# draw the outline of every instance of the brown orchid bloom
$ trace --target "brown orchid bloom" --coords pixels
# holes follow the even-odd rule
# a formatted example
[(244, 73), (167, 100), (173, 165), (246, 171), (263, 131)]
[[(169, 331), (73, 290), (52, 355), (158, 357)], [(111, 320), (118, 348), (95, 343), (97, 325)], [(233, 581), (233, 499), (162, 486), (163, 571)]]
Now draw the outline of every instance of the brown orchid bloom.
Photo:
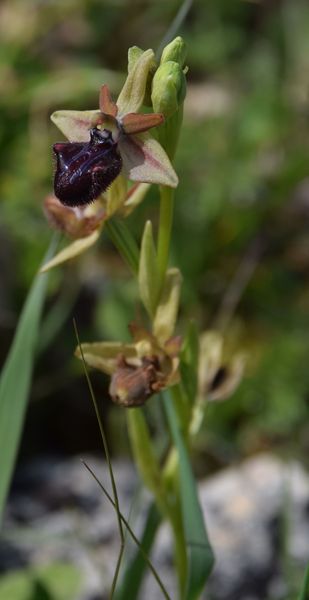
[(49, 222), (52, 227), (61, 231), (69, 237), (73, 239), (79, 239), (87, 237), (100, 227), (105, 218), (105, 210), (100, 202), (95, 202), (88, 206), (78, 207), (71, 207), (63, 205), (54, 195), (50, 194), (46, 198), (44, 202), (44, 212)]
[(179, 354), (182, 341), (179, 336), (174, 336), (160, 343), (154, 334), (135, 324), (131, 324), (129, 328), (133, 339), (133, 343), (109, 342), (84, 343), (76, 349), (76, 356), (84, 359), (88, 366), (95, 368), (111, 376), (109, 392), (113, 402), (127, 408), (143, 405), (149, 398), (161, 390), (174, 384), (179, 381)]
[[(177, 269), (173, 268), (168, 270), (161, 298), (154, 315), (151, 332), (136, 324), (130, 324), (129, 329), (133, 340), (132, 343), (112, 342), (106, 342), (84, 343), (76, 349), (76, 356), (84, 359), (87, 365), (110, 375), (111, 379), (109, 390), (110, 396), (115, 403), (128, 408), (144, 404), (146, 400), (161, 390), (171, 386), (178, 382), (180, 377), (179, 371), (180, 355), (182, 342), (181, 337), (175, 334), (175, 328), (180, 298), (181, 276)], [(139, 281), (140, 289), (148, 285), (142, 276)]]

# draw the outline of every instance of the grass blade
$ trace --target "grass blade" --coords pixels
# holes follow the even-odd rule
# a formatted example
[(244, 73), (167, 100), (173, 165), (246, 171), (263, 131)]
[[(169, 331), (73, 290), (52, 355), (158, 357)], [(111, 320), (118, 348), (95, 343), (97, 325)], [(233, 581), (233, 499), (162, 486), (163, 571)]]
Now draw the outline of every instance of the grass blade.
[(179, 466), (180, 488), (182, 511), (187, 551), (187, 558), (188, 564), (186, 586), (184, 596), (185, 600), (197, 600), (200, 596), (214, 564), (214, 556), (208, 538), (203, 515), (197, 494), (196, 483), (193, 475), (188, 453), (179, 424), (177, 415), (174, 409), (173, 400), (170, 392), (166, 391), (163, 395), (166, 413), (174, 444), (177, 449), (179, 457)]
[[(45, 295), (47, 280), (47, 275), (38, 274), (35, 278), (23, 308), (12, 344), (1, 374), (0, 385), (0, 455), (1, 459), (0, 480), (0, 520), (1, 520), (10, 484), (20, 440), (30, 387), (35, 356), (39, 334), (39, 327)], [(53, 255), (58, 240), (54, 236), (44, 261)]]
[(180, 366), (182, 378), (182, 382), (188, 399), (191, 399), (191, 406), (192, 404), (192, 400), (196, 398), (198, 389), (198, 375), (199, 353), (199, 339), (198, 330), (196, 322), (192, 320), (189, 322), (182, 346), (181, 355), (181, 362)]
[(164, 36), (161, 41), (159, 46), (155, 54), (157, 60), (159, 59), (164, 48), (176, 35), (184, 23), (193, 3), (193, 0), (184, 0), (181, 4), (177, 13)]
[(127, 565), (120, 585), (116, 595), (116, 600), (127, 600), (128, 597), (131, 600), (136, 600), (144, 577), (147, 566), (149, 566), (144, 556), (148, 556), (151, 550), (159, 526), (161, 522), (161, 516), (154, 503), (152, 503), (149, 508), (142, 536), (140, 540), (140, 545), (132, 558)]
[(309, 565), (306, 570), (305, 576), (304, 578), (303, 585), (302, 589), (298, 598), (298, 600), (309, 600)]

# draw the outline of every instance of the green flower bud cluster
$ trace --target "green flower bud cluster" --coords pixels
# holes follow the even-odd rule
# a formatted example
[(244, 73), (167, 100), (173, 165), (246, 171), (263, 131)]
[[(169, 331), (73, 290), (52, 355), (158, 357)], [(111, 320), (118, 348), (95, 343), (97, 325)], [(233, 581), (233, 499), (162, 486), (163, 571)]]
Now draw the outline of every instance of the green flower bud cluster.
[(167, 45), (163, 51), (160, 64), (153, 78), (152, 85), (152, 92), (151, 96), (152, 100), (153, 108), (155, 112), (163, 113), (166, 118), (171, 117), (181, 106), (184, 100), (186, 93), (186, 79), (183, 71), (183, 67), (186, 56), (186, 49), (185, 44), (181, 37), (177, 37), (168, 45)]
[(170, 159), (174, 157), (182, 122), (183, 104), (186, 93), (186, 81), (185, 74), (187, 70), (184, 66), (186, 58), (186, 47), (182, 38), (178, 36), (164, 48), (159, 66), (156, 62), (153, 50), (144, 51), (136, 46), (129, 49), (128, 58), (128, 76), (118, 99), (117, 104), (120, 114), (131, 112), (137, 112), (144, 109), (141, 107), (152, 107), (154, 112), (164, 115), (165, 121), (158, 129), (157, 133), (159, 141)]

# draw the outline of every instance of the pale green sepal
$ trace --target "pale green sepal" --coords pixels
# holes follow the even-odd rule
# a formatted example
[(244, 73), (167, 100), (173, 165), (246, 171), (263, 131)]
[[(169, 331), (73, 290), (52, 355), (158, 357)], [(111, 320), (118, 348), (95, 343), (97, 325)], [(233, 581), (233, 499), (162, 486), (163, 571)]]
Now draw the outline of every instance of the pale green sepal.
[(128, 216), (144, 199), (152, 184), (146, 183), (136, 183), (133, 190), (129, 190), (128, 196), (121, 210), (121, 214), (124, 216)]
[(107, 192), (106, 211), (106, 215), (108, 219), (119, 210), (124, 205), (127, 195), (127, 190), (128, 184), (127, 180), (121, 172), (120, 174), (114, 181), (109, 188)]
[(163, 289), (159, 303), (156, 312), (153, 325), (153, 333), (162, 346), (174, 333), (175, 326), (179, 307), (180, 295), (180, 290), (182, 281), (182, 277), (178, 268), (170, 268), (167, 272)]
[(41, 274), (49, 270), (54, 267), (59, 265), (75, 257), (84, 252), (93, 245), (94, 245), (100, 235), (100, 229), (96, 229), (92, 234), (86, 237), (76, 240), (67, 246), (62, 250), (52, 259), (45, 264), (40, 270)]
[(186, 94), (186, 79), (181, 67), (177, 62), (169, 61), (160, 65), (153, 78), (152, 85), (152, 93), (151, 95), (154, 112), (163, 113), (166, 119), (176, 112), (183, 102)]
[[(87, 365), (91, 367), (99, 370), (109, 375), (110, 375), (115, 371), (117, 364), (117, 358), (121, 355), (128, 359), (129, 358), (137, 358), (137, 353), (134, 344), (126, 344), (119, 342), (99, 342), (95, 343), (87, 343), (81, 344), (84, 359)], [(78, 346), (75, 351), (75, 356), (82, 360), (80, 346)]]
[(207, 390), (207, 383), (212, 381), (222, 363), (223, 341), (222, 335), (218, 331), (210, 330), (209, 331), (202, 333), (200, 337), (200, 358), (199, 362), (200, 380), (200, 387)]
[(202, 426), (204, 421), (206, 404), (202, 404), (198, 402), (193, 405), (191, 418), (189, 426), (189, 434), (192, 439), (196, 437)]
[(120, 137), (118, 144), (122, 159), (125, 173), (130, 180), (135, 181), (165, 185), (169, 187), (177, 187), (178, 183), (178, 178), (166, 153), (160, 144), (148, 133)]
[(159, 286), (159, 278), (156, 251), (153, 236), (152, 225), (150, 221), (147, 221), (144, 229), (141, 246), (138, 278), (140, 297), (150, 317), (154, 316), (158, 300)]
[[(153, 61), (149, 70), (145, 87), (145, 92), (143, 101), (143, 105), (151, 107), (151, 86), (152, 78), (157, 67), (156, 61)], [(140, 58), (144, 52), (142, 49), (136, 46), (134, 46), (129, 49), (128, 54), (128, 73), (130, 73), (134, 67), (136, 63)]]
[(128, 73), (130, 73), (134, 67), (136, 63), (140, 58), (144, 52), (145, 51), (137, 46), (134, 46), (129, 48), (128, 53)]
[(101, 122), (102, 118), (101, 112), (97, 110), (89, 111), (81, 111), (62, 110), (54, 112), (51, 116), (51, 120), (65, 136), (70, 142), (86, 142), (90, 140), (89, 130), (94, 127), (95, 127)]
[(179, 35), (167, 45), (164, 49), (162, 53), (160, 64), (162, 64), (169, 61), (173, 61), (177, 63), (183, 68), (186, 58), (187, 54), (187, 48), (185, 42)]
[(117, 103), (119, 112), (119, 116), (132, 112), (134, 113), (138, 112), (143, 104), (149, 71), (155, 66), (154, 51), (150, 49), (146, 51), (136, 60), (128, 74), (127, 78), (118, 98)]

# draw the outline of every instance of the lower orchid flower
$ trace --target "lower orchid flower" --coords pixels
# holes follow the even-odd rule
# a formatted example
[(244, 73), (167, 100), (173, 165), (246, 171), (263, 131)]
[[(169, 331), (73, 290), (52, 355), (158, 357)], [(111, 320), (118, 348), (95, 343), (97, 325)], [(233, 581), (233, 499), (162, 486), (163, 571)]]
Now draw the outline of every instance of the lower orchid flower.
[(88, 366), (95, 368), (107, 374), (111, 377), (109, 392), (111, 399), (117, 404), (127, 408), (143, 405), (149, 398), (163, 389), (176, 384), (179, 380), (179, 354), (181, 346), (181, 338), (177, 336), (172, 337), (160, 343), (153, 333), (150, 333), (141, 327), (131, 323), (130, 328), (134, 343), (108, 342), (85, 343), (76, 349), (76, 357), (84, 359)]
[(76, 207), (71, 207), (64, 205), (53, 195), (48, 195), (44, 202), (44, 212), (52, 227), (64, 232), (67, 236), (73, 239), (79, 239), (84, 238), (90, 235), (101, 226), (105, 218), (105, 212), (101, 202), (95, 202), (88, 206)]
[[(180, 336), (175, 335), (175, 328), (180, 298), (181, 277), (178, 269), (172, 268), (167, 271), (163, 292), (154, 315), (151, 332), (135, 324), (129, 326), (133, 342), (128, 344), (120, 342), (106, 342), (84, 343), (77, 347), (76, 354), (78, 358), (83, 358), (89, 367), (95, 368), (109, 375), (111, 379), (109, 393), (114, 402), (127, 408), (143, 405), (149, 398), (164, 389), (174, 385), (179, 381), (180, 377), (179, 365), (182, 340)], [(147, 278), (140, 272), (139, 285), (143, 297), (147, 297), (146, 289), (148, 285)]]

